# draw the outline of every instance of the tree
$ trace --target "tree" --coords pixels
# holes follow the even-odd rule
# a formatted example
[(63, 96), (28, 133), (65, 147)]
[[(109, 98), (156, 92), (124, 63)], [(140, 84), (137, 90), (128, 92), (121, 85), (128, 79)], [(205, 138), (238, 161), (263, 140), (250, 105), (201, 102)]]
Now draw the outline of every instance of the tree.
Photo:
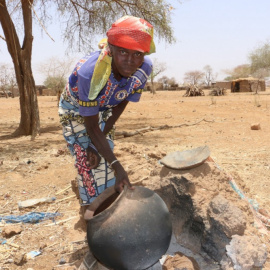
[(63, 89), (67, 82), (67, 78), (74, 64), (75, 60), (68, 58), (60, 59), (56, 57), (53, 57), (44, 63), (40, 65), (39, 69), (41, 73), (45, 74), (46, 78), (44, 82), (44, 84), (47, 88), (51, 88), (55, 90), (57, 94), (57, 105), (59, 104), (60, 96), (61, 93)]
[(178, 85), (175, 78), (174, 77), (170, 77), (172, 78), (169, 78), (168, 83), (169, 87), (177, 87)]
[(250, 67), (251, 71), (252, 75), (253, 74), (257, 72), (261, 74), (265, 74), (269, 75), (270, 71), (270, 43), (269, 41), (262, 45), (263, 46), (258, 47), (249, 54), (249, 59), (251, 63)]
[(167, 64), (163, 62), (159, 62), (157, 58), (154, 58), (153, 61), (153, 70), (150, 76), (151, 84), (152, 86), (151, 91), (154, 95), (156, 92), (156, 90), (154, 84), (154, 80), (156, 77), (167, 69), (166, 65)]
[[(93, 37), (97, 34), (104, 34), (115, 20), (126, 14), (132, 15), (144, 18), (152, 23), (159, 38), (163, 38), (167, 43), (172, 43), (174, 40), (171, 24), (171, 4), (165, 0), (156, 1), (152, 0), (148, 1), (134, 0), (114, 0), (110, 1), (100, 0), (55, 0), (57, 1), (47, 0), (38, 1), (30, 0), (12, 1), (0, 0), (0, 21), (4, 36), (2, 39), (6, 42), (7, 48), (12, 59), (13, 63), (20, 95), (20, 103), (21, 117), (19, 126), (15, 133), (17, 135), (32, 135), (33, 138), (40, 133), (40, 123), (38, 103), (31, 63), (33, 38), (33, 15), (37, 18), (36, 22), (46, 31), (45, 25), (50, 23), (50, 12), (55, 9), (59, 15), (59, 21), (63, 23), (64, 29), (64, 39), (71, 49), (78, 50), (85, 49), (90, 50), (94, 41)], [(23, 33), (19, 36), (20, 27), (23, 27)], [(19, 40), (22, 35), (22, 41)]]
[(193, 85), (196, 85), (200, 83), (204, 75), (204, 73), (200, 71), (196, 70), (194, 71), (190, 71), (185, 73), (184, 76), (184, 81), (185, 81)]
[(226, 79), (228, 80), (232, 80), (240, 78), (244, 78), (248, 77), (251, 73), (250, 66), (249, 64), (242, 64), (237, 66), (231, 70), (224, 70), (225, 73), (229, 75)]
[(250, 66), (251, 71), (253, 76), (257, 78), (258, 78), (258, 80), (256, 89), (256, 93), (257, 95), (258, 91), (259, 80), (269, 76), (270, 74), (270, 41), (266, 41), (263, 45), (258, 47), (249, 54), (249, 59), (251, 63)]
[(44, 84), (47, 88), (51, 88), (57, 90), (60, 88), (61, 89), (63, 89), (66, 83), (67, 82), (65, 78), (58, 76), (49, 76), (45, 79)]
[(61, 94), (64, 88), (67, 83), (66, 79), (60, 76), (48, 76), (44, 82), (44, 84), (47, 88), (51, 88), (51, 89), (55, 90), (55, 92), (57, 96), (57, 106), (59, 105)]
[(206, 85), (209, 86), (210, 86), (213, 80), (215, 80), (215, 76), (213, 74), (213, 70), (211, 66), (210, 65), (206, 65), (203, 69), (204, 69), (204, 73)]
[(169, 85), (168, 86), (169, 78), (168, 77), (164, 75), (163, 77), (162, 75), (162, 77), (158, 79), (158, 82), (163, 84), (163, 89), (167, 89)]
[(15, 75), (12, 68), (7, 64), (0, 64), (0, 90), (5, 92), (10, 91), (12, 95), (13, 97), (14, 95), (14, 88), (16, 85)]

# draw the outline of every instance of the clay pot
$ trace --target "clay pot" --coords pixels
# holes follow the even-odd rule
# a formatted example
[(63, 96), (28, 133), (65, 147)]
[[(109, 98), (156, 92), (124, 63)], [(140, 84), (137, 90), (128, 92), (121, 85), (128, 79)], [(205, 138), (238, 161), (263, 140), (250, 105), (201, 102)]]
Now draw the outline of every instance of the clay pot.
[(108, 208), (102, 206), (103, 202), (110, 204), (112, 200), (116, 197), (113, 187), (107, 189), (95, 200), (94, 211), (95, 212), (102, 208), (107, 208), (95, 216), (88, 221), (87, 236), (89, 247), (91, 251), (98, 260), (110, 269), (121, 270), (143, 270), (155, 264), (166, 252), (169, 246), (172, 233), (172, 225), (169, 212), (163, 200), (153, 191), (144, 187), (136, 186), (134, 190), (125, 189)]

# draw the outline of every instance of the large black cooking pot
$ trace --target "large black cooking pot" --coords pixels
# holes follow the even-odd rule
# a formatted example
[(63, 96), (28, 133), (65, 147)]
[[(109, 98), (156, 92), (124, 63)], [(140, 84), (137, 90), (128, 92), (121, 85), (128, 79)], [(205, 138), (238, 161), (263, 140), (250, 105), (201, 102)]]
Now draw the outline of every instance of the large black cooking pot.
[[(115, 193), (113, 187), (106, 190), (95, 200), (92, 206), (94, 215), (88, 222), (87, 236), (89, 247), (94, 256), (109, 269), (120, 270), (142, 270), (147, 268), (156, 263), (166, 252), (169, 246), (172, 233), (172, 225), (169, 212), (163, 200), (153, 191), (144, 187), (137, 186), (134, 190), (125, 189), (117, 198)], [(107, 209), (105, 205), (111, 203), (112, 200), (113, 202)]]

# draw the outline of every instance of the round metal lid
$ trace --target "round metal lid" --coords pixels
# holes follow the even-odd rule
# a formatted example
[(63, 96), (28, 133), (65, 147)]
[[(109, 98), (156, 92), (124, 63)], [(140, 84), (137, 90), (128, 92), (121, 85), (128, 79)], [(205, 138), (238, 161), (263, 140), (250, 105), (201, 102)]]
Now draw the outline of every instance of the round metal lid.
[(210, 155), (210, 150), (208, 146), (203, 146), (189, 150), (172, 152), (170, 153), (160, 160), (160, 163), (166, 166), (167, 167), (174, 169), (187, 169), (195, 167), (200, 165), (205, 162)]

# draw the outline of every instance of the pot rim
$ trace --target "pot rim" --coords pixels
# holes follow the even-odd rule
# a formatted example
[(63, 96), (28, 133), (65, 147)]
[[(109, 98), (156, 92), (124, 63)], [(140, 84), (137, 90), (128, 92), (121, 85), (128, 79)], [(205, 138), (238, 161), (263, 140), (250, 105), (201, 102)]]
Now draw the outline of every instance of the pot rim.
[(114, 206), (116, 202), (118, 202), (122, 197), (127, 190), (128, 189), (126, 185), (125, 185), (123, 190), (113, 202), (105, 209), (101, 212), (96, 215), (94, 215), (95, 211), (97, 210), (99, 206), (101, 206), (104, 201), (114, 194), (118, 193), (114, 190), (114, 186), (109, 187), (102, 192), (89, 206), (89, 210), (93, 212), (93, 215), (89, 220), (95, 219), (94, 218), (99, 216)]

